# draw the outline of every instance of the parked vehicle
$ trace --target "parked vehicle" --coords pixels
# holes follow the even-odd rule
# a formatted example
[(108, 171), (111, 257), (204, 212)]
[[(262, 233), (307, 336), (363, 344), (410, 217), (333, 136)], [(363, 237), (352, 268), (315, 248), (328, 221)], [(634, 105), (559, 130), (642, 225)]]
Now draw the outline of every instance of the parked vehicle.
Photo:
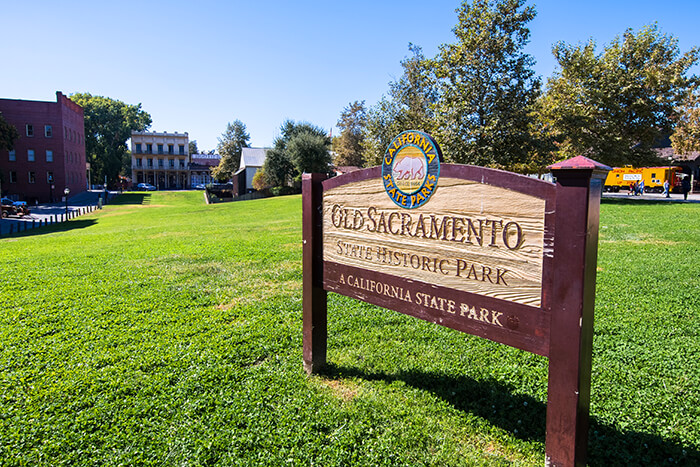
[(27, 206), (27, 203), (23, 201), (14, 201), (8, 198), (3, 198), (0, 200), (0, 204), (2, 212), (1, 214), (3, 218), (7, 218), (9, 216), (15, 216), (22, 217), (26, 215), (30, 215), (30, 212)]
[(137, 186), (137, 190), (144, 191), (156, 191), (156, 187), (148, 183), (139, 183)]
[(673, 166), (663, 167), (650, 167), (634, 168), (631, 166), (618, 167), (609, 172), (605, 181), (604, 187), (604, 191), (609, 192), (619, 192), (621, 188), (626, 189), (633, 183), (644, 181), (644, 191), (648, 193), (656, 192), (659, 193), (663, 192), (664, 181), (669, 180), (670, 191), (676, 192), (680, 191), (682, 168)]

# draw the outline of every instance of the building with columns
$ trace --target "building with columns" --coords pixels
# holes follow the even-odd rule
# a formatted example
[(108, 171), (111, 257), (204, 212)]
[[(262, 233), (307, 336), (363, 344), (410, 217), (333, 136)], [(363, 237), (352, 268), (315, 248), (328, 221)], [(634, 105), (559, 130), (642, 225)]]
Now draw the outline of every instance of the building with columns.
[(189, 189), (191, 184), (189, 174), (190, 158), (188, 133), (148, 132), (132, 132), (131, 137), (132, 169), (132, 181), (134, 185), (140, 183), (148, 183), (161, 190), (172, 189)]

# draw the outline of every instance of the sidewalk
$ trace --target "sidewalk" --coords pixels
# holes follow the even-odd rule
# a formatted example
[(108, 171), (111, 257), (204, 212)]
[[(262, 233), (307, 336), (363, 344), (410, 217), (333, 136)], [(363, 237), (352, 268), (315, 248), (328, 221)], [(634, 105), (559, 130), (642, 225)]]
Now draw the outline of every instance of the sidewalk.
[[(41, 221), (46, 222), (63, 221), (63, 217), (67, 211), (71, 213), (90, 206), (97, 206), (99, 198), (104, 195), (104, 191), (100, 190), (93, 190), (80, 193), (68, 199), (67, 210), (65, 202), (49, 203), (31, 206), (29, 206), (31, 215), (20, 218), (13, 217), (5, 218), (0, 220), (0, 236), (5, 236), (11, 232), (18, 232), (19, 230), (30, 229), (33, 221), (35, 226)], [(109, 192), (109, 199), (112, 199), (118, 192)]]
[(660, 193), (646, 193), (642, 195), (629, 195), (627, 191), (622, 191), (618, 193), (603, 193), (603, 199), (626, 199), (632, 201), (641, 200), (652, 201), (669, 202), (692, 203), (700, 203), (700, 193), (689, 193), (686, 201), (684, 201), (682, 194), (671, 193), (669, 199)]

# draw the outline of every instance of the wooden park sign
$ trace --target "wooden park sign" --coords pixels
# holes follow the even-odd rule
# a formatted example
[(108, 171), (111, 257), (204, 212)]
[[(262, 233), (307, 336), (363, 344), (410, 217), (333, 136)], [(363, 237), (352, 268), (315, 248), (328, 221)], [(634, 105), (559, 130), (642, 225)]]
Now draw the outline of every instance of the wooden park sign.
[(331, 291), (550, 358), (546, 426), (546, 465), (585, 465), (588, 426), (594, 303), (600, 195), (608, 167), (581, 156), (550, 166), (556, 184), (512, 173), (468, 165), (441, 164), (442, 155), (436, 142), (428, 134), (412, 130), (399, 134), (387, 148), (382, 165), (328, 179), (322, 174), (303, 175), (303, 347), (305, 371), (316, 373), (326, 364), (327, 323), (326, 292)]

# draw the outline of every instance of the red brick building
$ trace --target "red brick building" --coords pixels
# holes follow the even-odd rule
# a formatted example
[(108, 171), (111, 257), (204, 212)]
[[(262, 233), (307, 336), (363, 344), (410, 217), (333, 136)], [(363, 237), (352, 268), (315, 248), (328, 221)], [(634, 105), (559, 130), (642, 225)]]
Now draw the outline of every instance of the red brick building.
[(72, 196), (87, 189), (86, 162), (83, 109), (58, 91), (56, 102), (33, 101), (9, 99), (0, 99), (0, 111), (7, 122), (15, 126), (20, 136), (15, 142), (13, 151), (0, 150), (0, 188), (3, 196), (8, 196), (30, 203), (60, 201), (66, 187), (70, 189)]

